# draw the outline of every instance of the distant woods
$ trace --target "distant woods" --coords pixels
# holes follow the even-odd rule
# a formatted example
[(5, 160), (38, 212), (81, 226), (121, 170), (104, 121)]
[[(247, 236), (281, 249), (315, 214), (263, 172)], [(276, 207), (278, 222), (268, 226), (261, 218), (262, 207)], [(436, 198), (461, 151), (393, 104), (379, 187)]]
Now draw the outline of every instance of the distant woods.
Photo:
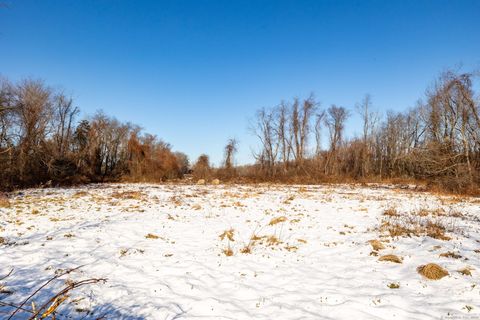
[[(109, 181), (161, 181), (174, 178), (182, 178), (184, 174), (192, 172), (194, 178), (207, 180), (217, 178), (230, 181), (311, 183), (357, 181), (396, 181), (421, 180), (448, 191), (465, 192), (477, 191), (480, 184), (480, 110), (478, 97), (474, 91), (474, 74), (448, 71), (443, 73), (427, 91), (424, 100), (405, 112), (388, 112), (383, 115), (376, 111), (369, 94), (353, 108), (336, 105), (321, 107), (313, 96), (281, 103), (275, 107), (259, 109), (250, 126), (251, 132), (258, 138), (259, 146), (254, 154), (255, 164), (237, 167), (235, 160), (238, 149), (238, 140), (229, 139), (224, 148), (224, 160), (219, 168), (213, 168), (208, 155), (203, 154), (190, 166), (188, 157), (184, 153), (172, 152), (170, 145), (153, 135), (144, 132), (136, 125), (121, 122), (100, 112), (84, 119), (79, 119), (79, 110), (71, 98), (50, 88), (40, 81), (28, 80), (12, 83), (4, 79), (0, 80), (0, 189), (8, 189), (46, 184), (68, 184)], [(354, 137), (346, 134), (348, 119), (355, 113), (360, 120), (359, 133)]]
[(152, 135), (145, 133), (136, 125), (121, 122), (100, 112), (86, 119), (78, 119), (79, 111), (71, 98), (46, 86), (43, 82), (34, 80), (25, 80), (14, 84), (2, 78), (0, 82), (0, 189), (10, 189), (16, 187), (35, 186), (41, 184), (66, 184), (117, 180), (121, 179), (139, 181), (160, 181), (165, 179), (181, 177), (188, 169), (188, 158), (183, 153), (173, 153), (169, 144)]
[[(257, 165), (243, 169), (244, 175), (271, 180), (300, 182), (362, 180), (360, 181), (407, 179), (419, 179), (451, 191), (466, 191), (479, 188), (480, 180), (480, 116), (479, 101), (473, 90), (473, 74), (459, 74), (449, 71), (442, 74), (427, 92), (424, 102), (419, 102), (416, 107), (404, 112), (389, 112), (383, 117), (373, 110), (371, 98), (368, 94), (353, 110), (348, 110), (344, 107), (335, 105), (322, 109), (313, 97), (302, 100), (296, 99), (290, 102), (284, 102), (272, 108), (264, 108), (258, 111), (252, 125), (252, 130), (257, 137), (261, 147), (255, 154)], [(346, 121), (355, 111), (361, 120), (361, 134), (356, 137), (345, 139)], [(324, 135), (328, 138), (324, 143), (321, 139)]]

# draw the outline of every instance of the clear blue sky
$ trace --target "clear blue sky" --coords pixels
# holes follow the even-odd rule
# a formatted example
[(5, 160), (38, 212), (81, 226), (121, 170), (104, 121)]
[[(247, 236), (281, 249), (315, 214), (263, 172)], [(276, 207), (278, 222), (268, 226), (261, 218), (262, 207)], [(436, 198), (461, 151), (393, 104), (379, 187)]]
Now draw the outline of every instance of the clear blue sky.
[[(239, 164), (252, 160), (250, 149), (256, 140), (247, 131), (248, 121), (259, 107), (276, 105), (283, 99), (306, 96), (313, 91), (324, 108), (334, 103), (350, 108), (366, 93), (372, 94), (374, 105), (380, 110), (401, 110), (414, 105), (434, 78), (444, 69), (462, 64), (465, 71), (480, 67), (480, 1), (283, 1), (279, 0), (239, 1), (196, 1), (44, 0), (0, 0), (8, 5), (0, 10), (0, 74), (14, 80), (26, 77), (41, 78), (54, 87), (63, 88), (74, 97), (84, 114), (90, 114), (99, 109), (122, 120), (136, 123), (172, 144), (174, 149), (184, 151), (193, 159), (205, 151), (218, 164), (222, 157), (222, 148), (227, 138), (236, 137), (240, 142)], [(357, 130), (352, 117), (349, 135)]]

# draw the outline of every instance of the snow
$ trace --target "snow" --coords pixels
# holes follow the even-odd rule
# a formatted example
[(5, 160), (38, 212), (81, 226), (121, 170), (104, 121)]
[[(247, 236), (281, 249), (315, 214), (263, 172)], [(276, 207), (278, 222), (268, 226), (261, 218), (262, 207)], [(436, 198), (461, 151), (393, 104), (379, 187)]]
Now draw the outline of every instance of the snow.
[[(15, 294), (0, 296), (0, 301), (17, 303), (60, 270), (82, 266), (78, 272), (68, 275), (74, 280), (106, 277), (108, 282), (80, 288), (59, 311), (70, 318), (95, 318), (103, 314), (108, 319), (393, 319), (480, 319), (480, 289), (479, 282), (480, 248), (480, 200), (473, 198), (457, 198), (392, 188), (376, 188), (351, 185), (294, 186), (272, 185), (220, 185), (216, 186), (135, 184), (103, 184), (74, 188), (30, 189), (11, 195), (11, 208), (0, 208), (0, 236), (6, 240), (0, 247), (0, 278), (13, 267), (15, 272), (1, 282)], [(449, 241), (430, 238), (426, 236), (391, 238), (384, 235), (378, 230), (384, 210), (392, 207), (405, 213), (424, 208), (443, 208), (447, 212), (458, 211), (464, 215), (449, 221), (456, 227)], [(427, 280), (417, 273), (416, 268), (432, 261), (447, 269), (451, 275), (437, 281)], [(394, 254), (402, 257), (403, 263), (380, 262), (367, 241), (380, 238), (387, 247), (378, 254)], [(447, 250), (459, 253), (463, 258), (457, 259), (438, 256)], [(35, 298), (41, 300), (63, 285), (58, 281), (49, 292), (43, 292)], [(241, 252), (249, 243), (253, 234), (261, 238), (250, 247), (250, 254)], [(472, 276), (461, 275), (457, 270), (464, 267), (472, 267)], [(219, 235), (233, 228), (233, 241)], [(273, 223), (272, 218), (286, 217), (286, 221)], [(399, 289), (390, 289), (390, 283), (399, 283)], [(233, 255), (227, 256), (223, 251), (229, 249)]]

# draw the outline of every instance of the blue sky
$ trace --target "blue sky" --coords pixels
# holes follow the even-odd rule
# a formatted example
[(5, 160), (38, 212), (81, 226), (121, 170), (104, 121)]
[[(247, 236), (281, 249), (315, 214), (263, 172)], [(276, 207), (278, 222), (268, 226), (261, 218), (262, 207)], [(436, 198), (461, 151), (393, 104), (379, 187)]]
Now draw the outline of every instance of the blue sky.
[[(252, 162), (251, 149), (257, 141), (248, 131), (248, 121), (260, 107), (277, 105), (282, 99), (307, 96), (313, 91), (324, 109), (333, 103), (351, 108), (367, 93), (372, 94), (374, 106), (380, 111), (405, 109), (414, 105), (439, 73), (447, 67), (463, 66), (462, 70), (480, 69), (480, 1), (284, 1), (280, 0), (236, 1), (197, 1), (43, 0), (1, 0), (8, 5), (0, 9), (0, 74), (14, 80), (26, 77), (41, 78), (54, 88), (62, 88), (72, 95), (84, 114), (91, 114), (100, 109), (120, 120), (134, 122), (172, 144), (174, 150), (185, 151), (193, 160), (201, 153), (208, 153), (217, 165), (222, 158), (222, 148), (228, 138), (235, 137), (240, 141), (239, 163)], [(351, 117), (348, 134), (353, 135), (357, 131), (356, 118)]]

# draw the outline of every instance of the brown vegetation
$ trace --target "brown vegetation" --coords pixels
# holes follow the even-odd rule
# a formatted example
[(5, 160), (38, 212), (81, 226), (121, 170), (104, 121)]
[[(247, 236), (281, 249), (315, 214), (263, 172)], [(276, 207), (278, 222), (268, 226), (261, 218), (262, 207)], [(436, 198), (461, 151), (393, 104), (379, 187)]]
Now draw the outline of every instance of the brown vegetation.
[(472, 276), (471, 269), (472, 271), (472, 269), (468, 267), (464, 267), (466, 268), (463, 268), (457, 271), (461, 274), (467, 276)]
[[(345, 123), (351, 113), (344, 107), (333, 105), (323, 111), (313, 96), (304, 100), (294, 99), (291, 103), (283, 102), (277, 106), (259, 110), (251, 126), (260, 143), (260, 149), (255, 153), (256, 165), (238, 168), (237, 172), (240, 177), (257, 181), (274, 181), (300, 183), (361, 181), (413, 182), (424, 181), (431, 188), (457, 192), (478, 193), (480, 182), (480, 113), (478, 101), (473, 90), (472, 81), (476, 75), (468, 73), (461, 74), (449, 71), (442, 74), (427, 92), (425, 100), (412, 109), (402, 113), (388, 112), (384, 118), (372, 110), (372, 101), (369, 94), (356, 106), (356, 110), (362, 121), (362, 132), (360, 137), (345, 139)], [(328, 149), (323, 150), (321, 136), (326, 129), (328, 140)], [(314, 139), (313, 147), (307, 143)], [(313, 154), (307, 150), (314, 150)]]
[[(64, 285), (62, 289), (53, 293), (49, 293), (53, 284), (60, 281), (62, 277), (69, 275), (78, 270), (79, 268), (65, 270), (57, 270), (56, 275), (44, 283), (32, 292), (26, 299), (18, 299), (16, 303), (9, 303), (0, 301), (0, 306), (14, 311), (1, 312), (7, 320), (21, 318), (34, 320), (39, 319), (47, 319), (68, 318), (69, 316), (60, 312), (60, 307), (66, 305), (73, 306), (75, 301), (72, 297), (72, 293), (81, 287), (101, 283), (105, 283), (107, 279), (99, 278), (93, 278), (76, 281), (68, 279), (64, 281)], [(8, 277), (12, 274), (13, 270), (10, 273), (0, 279), (8, 281)], [(3, 293), (14, 294), (14, 292), (3, 288)]]
[[(422, 183), (435, 190), (445, 190), (450, 192), (479, 193), (480, 177), (480, 111), (472, 83), (477, 74), (448, 71), (443, 73), (427, 91), (426, 97), (414, 108), (402, 113), (389, 112), (383, 117), (375, 111), (369, 94), (354, 108), (362, 123), (361, 135), (346, 139), (346, 123), (352, 113), (347, 108), (335, 105), (322, 109), (313, 95), (303, 100), (297, 98), (274, 107), (259, 110), (250, 128), (258, 139), (260, 148), (254, 152), (256, 164), (236, 167), (234, 159), (239, 146), (237, 140), (229, 139), (224, 149), (225, 156), (222, 168), (212, 168), (208, 155), (201, 155), (190, 169), (186, 154), (172, 152), (169, 144), (152, 135), (143, 133), (138, 126), (121, 122), (100, 112), (78, 122), (79, 111), (72, 99), (50, 88), (40, 81), (28, 80), (12, 83), (6, 80), (0, 80), (0, 189), (12, 189), (18, 187), (109, 181), (162, 181), (183, 176), (191, 172), (196, 181), (200, 179), (207, 181), (218, 178), (223, 181), (254, 182), (274, 181), (291, 183), (348, 182), (384, 181), (391, 183)], [(328, 139), (322, 144), (323, 134)]]
[[(386, 232), (389, 236), (394, 237), (428, 236), (435, 239), (444, 240), (451, 240), (451, 237), (446, 235), (447, 232), (455, 232), (454, 224), (450, 223), (447, 223), (447, 216), (439, 216), (435, 214), (436, 210), (432, 211), (425, 209), (420, 209), (422, 210), (405, 213), (401, 215), (395, 211), (395, 214), (384, 214), (380, 227), (380, 231)], [(390, 209), (385, 212), (391, 212), (391, 209)], [(426, 212), (428, 212), (435, 212), (432, 214)]]
[(386, 261), (396, 263), (402, 263), (402, 259), (399, 257), (395, 255), (391, 254), (387, 255), (385, 255), (380, 257), (378, 260), (381, 261)]
[(383, 243), (378, 240), (374, 239), (375, 240), (370, 240), (369, 242), (372, 247), (373, 250), (375, 251), (379, 251), (385, 249), (385, 245), (384, 247)]
[(2, 193), (0, 191), (0, 208), (6, 208), (10, 207), (10, 202), (8, 198)]
[(14, 84), (1, 78), (0, 83), (0, 190), (40, 185), (49, 186), (53, 185), (115, 180), (156, 181), (179, 177), (186, 172), (184, 155), (171, 152), (170, 145), (149, 134), (143, 134), (138, 126), (121, 122), (100, 112), (91, 117), (77, 122), (79, 111), (72, 99), (36, 80), (24, 80)]
[(219, 236), (220, 239), (223, 240), (226, 238), (230, 241), (234, 241), (234, 229), (228, 229), (230, 230), (226, 230), (220, 235)]
[(287, 218), (285, 216), (281, 216), (279, 217), (273, 218), (269, 223), (268, 225), (271, 226), (287, 221)]
[(420, 266), (417, 268), (417, 272), (426, 278), (432, 280), (438, 280), (450, 274), (449, 273), (449, 272), (440, 266), (434, 263), (430, 263), (425, 265)]
[(444, 257), (448, 258), (459, 259), (463, 257), (459, 254), (449, 251), (444, 253), (439, 254), (440, 257)]

